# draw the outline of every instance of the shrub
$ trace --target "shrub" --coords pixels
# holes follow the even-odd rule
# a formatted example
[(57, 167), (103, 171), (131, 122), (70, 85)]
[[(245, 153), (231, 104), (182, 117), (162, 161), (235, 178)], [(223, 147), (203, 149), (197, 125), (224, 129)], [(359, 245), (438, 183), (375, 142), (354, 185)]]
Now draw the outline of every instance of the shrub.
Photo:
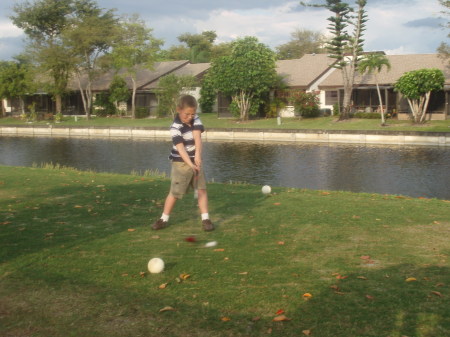
[(320, 116), (319, 103), (319, 99), (317, 95), (313, 93), (300, 92), (296, 94), (294, 105), (296, 114), (304, 118), (311, 118)]
[(146, 118), (150, 116), (150, 113), (148, 108), (144, 107), (137, 107), (135, 113), (135, 117), (138, 119)]
[(371, 113), (361, 112), (357, 112), (352, 115), (352, 117), (356, 118), (367, 119), (378, 119), (380, 118), (380, 114), (378, 113)]

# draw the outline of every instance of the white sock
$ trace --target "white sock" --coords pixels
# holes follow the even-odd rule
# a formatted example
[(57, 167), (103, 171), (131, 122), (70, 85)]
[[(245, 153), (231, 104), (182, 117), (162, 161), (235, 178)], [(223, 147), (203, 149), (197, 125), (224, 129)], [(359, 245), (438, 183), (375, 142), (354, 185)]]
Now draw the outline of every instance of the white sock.
[(202, 220), (206, 220), (209, 219), (209, 213), (202, 213), (201, 216)]
[(163, 213), (161, 217), (162, 220), (166, 222), (169, 220), (169, 215), (167, 215)]

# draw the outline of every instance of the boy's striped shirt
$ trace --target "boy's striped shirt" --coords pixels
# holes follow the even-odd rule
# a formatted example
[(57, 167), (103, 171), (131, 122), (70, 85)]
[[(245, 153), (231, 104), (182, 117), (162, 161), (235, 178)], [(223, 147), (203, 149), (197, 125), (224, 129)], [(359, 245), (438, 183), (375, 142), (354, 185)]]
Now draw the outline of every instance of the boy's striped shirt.
[(198, 115), (195, 116), (189, 125), (182, 122), (177, 114), (170, 128), (170, 132), (172, 139), (173, 145), (169, 159), (176, 162), (184, 162), (180, 155), (176, 147), (177, 144), (183, 143), (185, 149), (192, 161), (194, 161), (195, 153), (196, 148), (192, 131), (197, 130), (204, 131), (204, 127)]

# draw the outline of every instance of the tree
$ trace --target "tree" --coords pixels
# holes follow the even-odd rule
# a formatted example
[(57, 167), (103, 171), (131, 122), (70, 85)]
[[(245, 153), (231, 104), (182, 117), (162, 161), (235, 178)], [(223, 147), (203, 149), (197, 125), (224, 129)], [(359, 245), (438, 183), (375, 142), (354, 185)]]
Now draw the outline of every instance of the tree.
[(291, 41), (276, 47), (278, 59), (284, 60), (287, 59), (294, 59), (301, 58), (304, 54), (321, 53), (325, 51), (323, 47), (325, 41), (324, 35), (319, 32), (314, 31), (306, 29), (297, 29), (291, 33)]
[(258, 42), (258, 39), (254, 37), (246, 37), (236, 40), (233, 44), (232, 51), (230, 56), (225, 56), (213, 61), (210, 70), (207, 75), (208, 81), (216, 92), (220, 92), (224, 94), (232, 97), (232, 104), (236, 105), (239, 111), (240, 120), (247, 120), (250, 114), (255, 114), (259, 106), (261, 95), (268, 92), (276, 80), (275, 59), (275, 54), (270, 48), (263, 44)]
[(18, 27), (23, 29), (25, 33), (29, 38), (28, 52), (39, 67), (44, 79), (48, 84), (47, 89), (54, 97), (56, 104), (56, 112), (61, 115), (62, 109), (62, 95), (67, 91), (67, 87), (70, 75), (73, 69), (74, 60), (70, 49), (65, 46), (61, 38), (61, 34), (68, 24), (68, 18), (73, 15), (76, 9), (74, 5), (75, 0), (37, 0), (33, 3), (25, 2), (22, 4), (16, 4), (13, 8), (15, 15), (11, 16), (13, 23)]
[[(445, 60), (449, 63), (447, 63), (448, 67), (450, 67), (450, 47), (448, 43), (444, 42), (442, 42), (438, 48), (437, 51), (443, 60)], [(450, 1), (448, 0), (439, 0), (439, 3), (445, 8), (441, 13), (447, 16), (447, 18), (450, 14)], [(448, 20), (445, 25), (442, 26), (446, 28), (450, 28), (450, 23)], [(450, 37), (450, 33), (446, 36)]]
[(157, 94), (158, 102), (158, 116), (166, 116), (169, 111), (174, 118), (176, 112), (176, 108), (177, 100), (183, 90), (197, 86), (197, 79), (191, 75), (178, 76), (174, 74), (170, 74), (161, 78), (158, 85), (158, 90)]
[(378, 75), (384, 66), (389, 70), (391, 66), (389, 61), (384, 54), (378, 53), (370, 53), (365, 55), (363, 59), (360, 62), (358, 66), (358, 71), (362, 74), (366, 72), (374, 75), (379, 101), (380, 112), (381, 116), (381, 125), (384, 126), (385, 124), (385, 118), (383, 106), (381, 93), (379, 88)]
[(438, 91), (444, 89), (445, 78), (443, 73), (440, 69), (423, 69), (407, 72), (400, 77), (394, 85), (394, 89), (407, 98), (413, 117), (413, 121), (416, 123), (423, 123), (424, 121), (430, 97), (432, 91)]
[(114, 105), (116, 112), (119, 111), (119, 102), (125, 102), (129, 99), (130, 95), (129, 89), (125, 80), (122, 77), (115, 75), (110, 85), (109, 90), (109, 96), (108, 98), (110, 103)]
[[(346, 3), (339, 0), (326, 0), (326, 4), (320, 5), (311, 5), (314, 7), (321, 7), (330, 10), (334, 15), (328, 18), (329, 24), (328, 28), (333, 37), (327, 44), (327, 49), (330, 54), (330, 57), (336, 60), (334, 67), (340, 70), (342, 75), (344, 87), (343, 110), (340, 116), (341, 120), (349, 118), (351, 109), (351, 99), (354, 83), (355, 73), (363, 51), (363, 41), (362, 36), (365, 29), (365, 25), (367, 18), (365, 7), (367, 0), (356, 0), (357, 9), (355, 10)], [(351, 32), (347, 31), (349, 27), (354, 27)]]
[(112, 62), (117, 71), (122, 70), (123, 76), (130, 77), (132, 84), (132, 118), (136, 118), (135, 100), (137, 88), (137, 73), (141, 67), (148, 69), (152, 69), (160, 46), (163, 42), (153, 37), (151, 33), (152, 29), (146, 27), (145, 22), (135, 15), (129, 18), (124, 18), (121, 23), (122, 28), (119, 39), (115, 44), (111, 56)]
[(32, 65), (23, 58), (17, 56), (15, 61), (4, 61), (0, 62), (0, 100), (6, 99), (17, 98), (19, 99), (21, 112), (23, 115), (25, 112), (25, 104), (24, 97), (28, 94), (32, 93), (36, 88), (34, 78), (32, 71)]
[(200, 34), (185, 33), (178, 36), (178, 40), (188, 46), (190, 52), (189, 59), (192, 63), (196, 63), (209, 62), (211, 57), (211, 50), (214, 42), (217, 37), (216, 31), (205, 31)]
[(90, 118), (92, 103), (92, 82), (105, 71), (99, 62), (99, 58), (104, 55), (109, 51), (117, 36), (118, 30), (118, 19), (116, 18), (113, 10), (104, 11), (98, 7), (95, 3), (90, 0), (83, 0), (74, 4), (76, 8), (75, 15), (69, 19), (69, 24), (62, 31), (63, 42), (72, 50), (75, 58), (75, 62), (74, 69), (81, 95), (85, 112), (88, 119)]

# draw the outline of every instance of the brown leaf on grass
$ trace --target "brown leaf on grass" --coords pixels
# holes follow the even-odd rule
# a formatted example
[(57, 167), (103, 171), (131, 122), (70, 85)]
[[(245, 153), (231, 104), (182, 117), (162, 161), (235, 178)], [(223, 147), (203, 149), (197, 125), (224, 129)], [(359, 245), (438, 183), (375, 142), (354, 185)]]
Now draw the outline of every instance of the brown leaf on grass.
[(276, 316), (273, 320), (275, 322), (288, 321), (292, 320), (291, 319), (284, 315), (278, 315), (280, 316)]
[(83, 208), (83, 206), (79, 205), (75, 205), (74, 208)]
[(433, 221), (433, 224), (435, 224), (439, 225), (441, 223), (438, 221)]
[(330, 288), (336, 291), (339, 291), (340, 290), (339, 286), (335, 285), (331, 285), (333, 286), (330, 286)]
[(443, 283), (438, 283), (437, 282), (436, 287), (442, 287), (446, 285)]
[(329, 192), (321, 192), (322, 195), (326, 196), (332, 194)]
[(302, 296), (304, 300), (308, 300), (312, 298), (312, 294), (308, 293), (303, 294)]
[(215, 252), (223, 252), (226, 250), (222, 248), (218, 248), (220, 249), (214, 249)]
[(179, 275), (179, 278), (182, 280), (186, 280), (191, 277), (191, 275), (186, 273), (183, 273)]
[(279, 309), (276, 313), (276, 315), (280, 315), (285, 313), (286, 312), (282, 309)]
[(140, 272), (140, 277), (145, 277), (146, 276), (146, 272)]
[(440, 297), (443, 297), (442, 293), (441, 293), (437, 291), (431, 291), (431, 294), (433, 294)]
[(353, 215), (352, 218), (355, 219), (360, 219), (361, 217), (357, 215)]
[(221, 316), (221, 321), (226, 322), (231, 321), (231, 318), (224, 316), (222, 318)]
[(239, 272), (241, 273), (237, 273), (240, 275), (248, 275), (248, 272)]
[(302, 333), (307, 336), (310, 336), (311, 334), (311, 330), (303, 330)]
[(277, 241), (278, 245), (283, 245), (286, 243), (283, 241), (278, 241), (278, 243)]
[(357, 279), (366, 280), (368, 279), (364, 276), (358, 276)]
[(125, 273), (121, 274), (122, 277), (124, 277), (128, 276), (128, 273)]
[(170, 306), (166, 306), (159, 310), (160, 313), (170, 311), (175, 311), (177, 310)]
[(130, 228), (129, 227), (128, 232), (132, 232), (136, 231), (136, 229)]
[(160, 285), (157, 287), (160, 289), (165, 289), (168, 285), (168, 283), (164, 283)]
[(348, 278), (348, 276), (343, 276), (339, 274), (336, 276), (336, 279), (342, 279), (340, 280)]
[(365, 297), (370, 300), (374, 300), (374, 297), (370, 295), (366, 295)]
[(409, 277), (404, 281), (409, 282), (417, 281), (417, 279), (413, 277)]
[(272, 205), (278, 206), (282, 204), (280, 202), (276, 202)]
[(360, 259), (365, 260), (369, 260), (370, 258), (370, 256), (366, 255), (364, 255), (360, 257)]

